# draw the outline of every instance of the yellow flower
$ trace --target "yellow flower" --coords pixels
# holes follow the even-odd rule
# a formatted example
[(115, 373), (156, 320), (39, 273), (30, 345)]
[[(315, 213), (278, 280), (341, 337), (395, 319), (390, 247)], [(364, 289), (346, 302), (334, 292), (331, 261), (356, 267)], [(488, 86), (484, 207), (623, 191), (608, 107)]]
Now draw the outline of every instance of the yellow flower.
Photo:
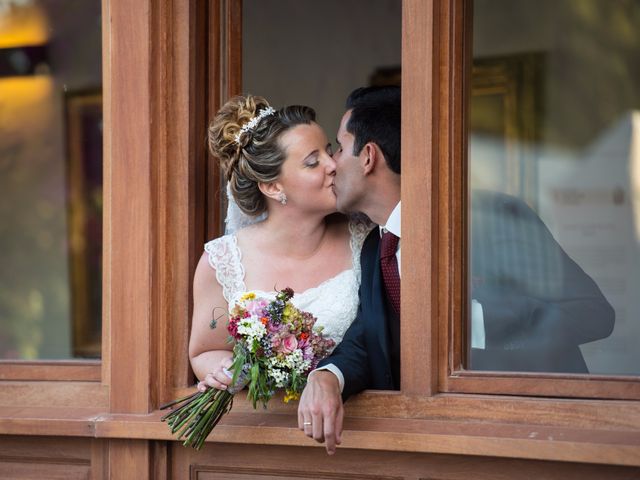
[(292, 306), (290, 303), (286, 303), (282, 314), (283, 319), (285, 319), (289, 317), (291, 315), (292, 311)]
[(256, 296), (254, 292), (248, 292), (241, 296), (240, 301), (252, 300), (256, 298)]
[(299, 400), (300, 398), (300, 394), (296, 392), (288, 390), (287, 390), (284, 398), (284, 402), (287, 403), (292, 400)]

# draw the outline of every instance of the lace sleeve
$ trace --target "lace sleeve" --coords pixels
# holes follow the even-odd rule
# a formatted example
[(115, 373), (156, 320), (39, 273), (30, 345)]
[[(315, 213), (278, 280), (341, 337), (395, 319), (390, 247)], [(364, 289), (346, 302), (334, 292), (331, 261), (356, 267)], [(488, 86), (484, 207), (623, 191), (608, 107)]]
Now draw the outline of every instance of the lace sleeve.
[(361, 272), (360, 255), (364, 241), (372, 229), (376, 226), (368, 217), (363, 214), (353, 214), (349, 220), (349, 229), (351, 236), (350, 244), (351, 244), (353, 268), (359, 285), (361, 277)]
[(245, 290), (244, 285), (244, 277), (245, 273), (241, 260), (241, 256), (235, 235), (226, 235), (209, 242), (205, 244), (204, 249), (207, 253), (210, 266), (215, 270), (218, 283), (222, 286), (224, 299), (229, 303), (233, 297), (234, 293)]

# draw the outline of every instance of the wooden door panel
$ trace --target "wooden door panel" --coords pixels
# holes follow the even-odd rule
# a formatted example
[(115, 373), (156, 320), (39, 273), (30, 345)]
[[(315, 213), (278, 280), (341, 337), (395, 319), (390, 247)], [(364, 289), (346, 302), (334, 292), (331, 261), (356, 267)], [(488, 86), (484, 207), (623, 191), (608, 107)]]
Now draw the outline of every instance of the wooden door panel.
[(402, 477), (394, 477), (373, 475), (345, 474), (322, 474), (313, 472), (303, 471), (299, 473), (266, 469), (239, 468), (235, 470), (216, 467), (209, 467), (197, 466), (192, 468), (192, 474), (191, 478), (199, 480), (250, 480), (254, 479), (265, 480), (319, 480), (323, 479), (332, 480), (362, 480), (366, 479), (377, 480), (389, 480), (401, 478)]
[(0, 438), (0, 479), (40, 480), (44, 479), (61, 480), (75, 480), (91, 478), (91, 450), (92, 442), (85, 439), (52, 437), (52, 438), (39, 437), (5, 436)]
[(86, 480), (90, 479), (90, 471), (91, 469), (89, 465), (72, 465), (45, 463), (31, 463), (9, 462), (0, 461), (0, 478), (7, 480), (11, 479), (20, 480), (40, 480), (44, 479), (51, 480)]
[(344, 480), (358, 479), (485, 480), (501, 479), (536, 480), (543, 478), (547, 480), (640, 480), (640, 468), (597, 465), (456, 455), (424, 454), (404, 452), (339, 449), (334, 457), (327, 456), (323, 448), (220, 444), (214, 443), (208, 444), (198, 453), (173, 441), (170, 447), (170, 479), (209, 480), (229, 479), (234, 480), (247, 480), (253, 478), (263, 480), (337, 479)]

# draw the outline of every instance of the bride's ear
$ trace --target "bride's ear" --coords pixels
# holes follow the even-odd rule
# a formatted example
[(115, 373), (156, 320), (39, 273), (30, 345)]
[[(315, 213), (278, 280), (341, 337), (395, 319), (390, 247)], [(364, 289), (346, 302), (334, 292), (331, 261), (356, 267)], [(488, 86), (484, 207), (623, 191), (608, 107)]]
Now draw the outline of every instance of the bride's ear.
[(274, 199), (272, 200), (280, 201), (280, 198), (283, 191), (282, 186), (277, 182), (273, 182), (267, 183), (259, 182), (258, 186), (262, 194), (269, 198)]

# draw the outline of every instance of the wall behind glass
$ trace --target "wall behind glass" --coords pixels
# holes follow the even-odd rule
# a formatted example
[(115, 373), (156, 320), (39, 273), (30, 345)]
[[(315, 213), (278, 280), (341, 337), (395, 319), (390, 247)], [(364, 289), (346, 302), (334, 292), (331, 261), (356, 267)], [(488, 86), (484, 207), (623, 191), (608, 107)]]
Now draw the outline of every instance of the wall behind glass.
[(102, 204), (101, 7), (100, 0), (20, 0), (0, 3), (0, 193), (0, 319), (0, 359), (62, 359), (100, 355)]
[(390, 83), (399, 85), (401, 56), (401, 0), (243, 0), (243, 91), (264, 97), (275, 107), (294, 104), (308, 105), (316, 109), (318, 121), (331, 141), (335, 138), (347, 95), (355, 88), (372, 84)]
[(469, 294), (470, 369), (610, 374), (640, 374), (640, 351), (636, 346), (640, 337), (640, 61), (640, 0), (474, 0), (473, 5), (473, 65), (469, 111), (469, 143), (470, 259)]

